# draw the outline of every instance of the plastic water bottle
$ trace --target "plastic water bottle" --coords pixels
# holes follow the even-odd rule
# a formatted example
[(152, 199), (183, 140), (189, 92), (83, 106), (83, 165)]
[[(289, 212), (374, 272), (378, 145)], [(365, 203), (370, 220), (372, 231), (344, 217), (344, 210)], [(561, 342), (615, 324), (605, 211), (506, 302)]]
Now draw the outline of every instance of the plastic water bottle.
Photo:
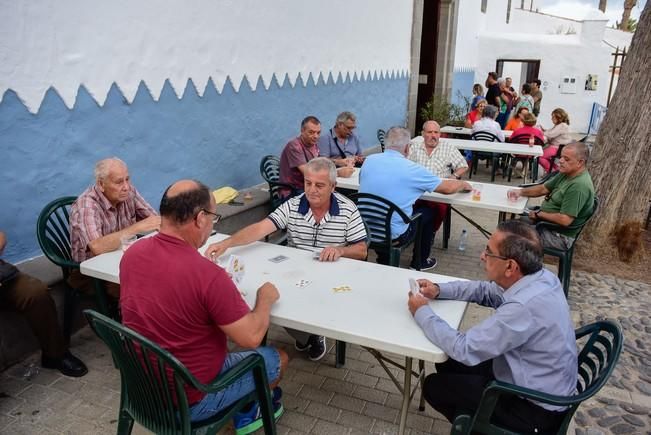
[(466, 247), (467, 239), (468, 234), (466, 229), (464, 228), (461, 233), (458, 249), (461, 251), (465, 251)]

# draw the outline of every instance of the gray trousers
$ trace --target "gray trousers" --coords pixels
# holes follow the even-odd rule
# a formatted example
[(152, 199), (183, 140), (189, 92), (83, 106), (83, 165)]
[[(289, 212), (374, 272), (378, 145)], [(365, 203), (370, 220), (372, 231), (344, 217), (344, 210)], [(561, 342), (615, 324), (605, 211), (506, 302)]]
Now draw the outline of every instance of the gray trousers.
[[(541, 226), (536, 226), (536, 229), (539, 235), (542, 244), (544, 248), (567, 250), (571, 247), (574, 241), (574, 238), (566, 236), (557, 232)], [(530, 220), (528, 216), (521, 216), (520, 220), (534, 226), (536, 224)]]

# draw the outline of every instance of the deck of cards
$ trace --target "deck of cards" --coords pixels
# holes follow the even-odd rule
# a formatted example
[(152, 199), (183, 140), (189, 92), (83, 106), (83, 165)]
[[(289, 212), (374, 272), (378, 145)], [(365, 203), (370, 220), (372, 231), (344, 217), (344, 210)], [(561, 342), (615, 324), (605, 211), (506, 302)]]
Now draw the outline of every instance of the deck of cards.
[(341, 286), (333, 287), (332, 291), (336, 293), (344, 292), (348, 292), (352, 290), (352, 288), (348, 285), (343, 285)]

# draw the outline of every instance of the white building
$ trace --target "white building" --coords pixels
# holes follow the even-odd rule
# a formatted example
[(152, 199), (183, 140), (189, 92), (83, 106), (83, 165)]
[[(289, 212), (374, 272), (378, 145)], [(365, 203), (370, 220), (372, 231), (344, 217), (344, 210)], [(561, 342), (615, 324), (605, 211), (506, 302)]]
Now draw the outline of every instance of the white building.
[(474, 0), (459, 0), (459, 6), (452, 93), (452, 100), (460, 102), (459, 91), (463, 96), (470, 97), (473, 83), (484, 84), (488, 72), (495, 71), (503, 77), (513, 77), (513, 86), (519, 92), (522, 84), (538, 77), (542, 82), (543, 99), (541, 104), (540, 123), (546, 127), (551, 127), (550, 112), (558, 107), (565, 109), (571, 117), (571, 129), (575, 132), (587, 132), (594, 102), (606, 106), (608, 95), (614, 51), (629, 46), (633, 34), (608, 28), (606, 16), (596, 8), (580, 21), (518, 8), (515, 1), (495, 0), (478, 2)]

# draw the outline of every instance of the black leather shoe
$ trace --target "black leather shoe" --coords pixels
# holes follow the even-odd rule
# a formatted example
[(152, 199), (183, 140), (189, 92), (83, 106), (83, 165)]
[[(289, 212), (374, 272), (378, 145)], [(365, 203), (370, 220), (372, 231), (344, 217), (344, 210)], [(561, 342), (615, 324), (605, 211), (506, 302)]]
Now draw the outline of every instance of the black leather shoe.
[(88, 370), (84, 363), (78, 358), (73, 355), (67, 350), (63, 357), (59, 359), (52, 358), (44, 356), (42, 358), (42, 367), (50, 369), (58, 369), (63, 375), (73, 377), (81, 377), (87, 374)]

